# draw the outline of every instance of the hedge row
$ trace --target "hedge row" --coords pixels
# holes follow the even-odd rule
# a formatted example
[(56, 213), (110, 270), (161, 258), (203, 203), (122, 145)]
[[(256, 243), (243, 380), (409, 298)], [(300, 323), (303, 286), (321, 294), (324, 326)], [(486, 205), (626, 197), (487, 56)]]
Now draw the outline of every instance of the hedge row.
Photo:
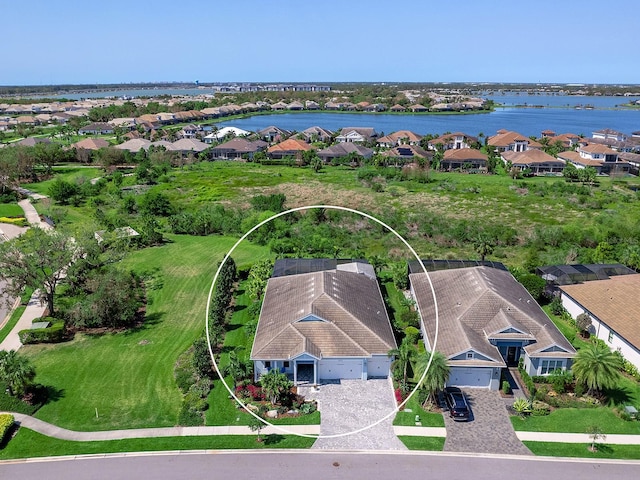
[(63, 321), (57, 320), (53, 324), (46, 328), (34, 329), (27, 329), (19, 332), (19, 337), (22, 344), (47, 343), (58, 343), (64, 341), (65, 329), (65, 325)]
[(10, 430), (14, 423), (14, 419), (13, 415), (9, 414), (0, 414), (0, 443), (2, 442), (5, 436)]

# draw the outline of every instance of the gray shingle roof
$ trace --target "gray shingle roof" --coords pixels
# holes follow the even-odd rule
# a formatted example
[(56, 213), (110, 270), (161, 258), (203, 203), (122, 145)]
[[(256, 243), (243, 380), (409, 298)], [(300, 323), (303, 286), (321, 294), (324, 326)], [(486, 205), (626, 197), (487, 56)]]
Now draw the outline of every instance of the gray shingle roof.
[(363, 274), (338, 270), (327, 271), (271, 278), (268, 282), (262, 309), (251, 354), (251, 359), (289, 359), (306, 352), (319, 358), (352, 356), (357, 357), (367, 357), (373, 354), (385, 354), (396, 346), (394, 337), (377, 281)]
[[(436, 349), (448, 357), (472, 349), (502, 364), (502, 359), (496, 347), (490, 344), (488, 338), (530, 338), (536, 341), (524, 347), (528, 354), (534, 356), (558, 356), (553, 353), (540, 351), (555, 345), (566, 351), (563, 356), (573, 356), (576, 352), (523, 286), (515, 280), (509, 272), (493, 268), (481, 266), (431, 272), (429, 276), (435, 290), (439, 317), (439, 325)], [(433, 346), (435, 334), (435, 313), (431, 289), (424, 273), (414, 273), (410, 278), (429, 342)], [(519, 330), (523, 333), (502, 333), (511, 329)]]

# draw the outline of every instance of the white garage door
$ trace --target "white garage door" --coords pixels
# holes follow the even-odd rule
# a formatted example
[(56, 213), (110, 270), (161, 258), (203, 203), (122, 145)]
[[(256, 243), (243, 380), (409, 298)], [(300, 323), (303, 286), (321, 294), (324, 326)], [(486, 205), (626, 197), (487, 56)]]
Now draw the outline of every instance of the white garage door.
[(374, 377), (381, 377), (385, 378), (388, 377), (390, 364), (391, 360), (389, 356), (382, 356), (378, 357), (373, 357), (367, 360), (367, 374), (369, 378)]
[(339, 379), (362, 379), (362, 360), (321, 360), (319, 363), (319, 378), (328, 380)]
[(491, 380), (492, 370), (491, 368), (470, 368), (454, 367), (450, 369), (450, 375), (448, 385), (460, 387), (474, 387), (489, 388)]

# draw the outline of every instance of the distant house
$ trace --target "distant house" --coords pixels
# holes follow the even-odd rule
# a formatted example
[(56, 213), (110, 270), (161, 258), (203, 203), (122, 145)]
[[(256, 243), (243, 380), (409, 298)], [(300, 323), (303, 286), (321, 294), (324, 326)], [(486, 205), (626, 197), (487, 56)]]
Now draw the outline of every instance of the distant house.
[(370, 264), (353, 262), (324, 270), (271, 277), (267, 284), (250, 357), (254, 364), (254, 379), (258, 380), (263, 375), (273, 370), (287, 374), (295, 383), (321, 384), (325, 381), (348, 379), (366, 380), (372, 377), (388, 377), (392, 360), (388, 352), (397, 347), (378, 283)]
[(98, 135), (113, 134), (114, 128), (113, 124), (102, 122), (96, 122), (88, 125), (79, 129), (78, 132), (81, 135)]
[(359, 143), (363, 143), (368, 142), (373, 140), (377, 135), (374, 128), (370, 127), (347, 127), (342, 129), (340, 133), (336, 138), (336, 142), (341, 143), (346, 142)]
[(311, 100), (307, 100), (306, 102), (305, 100), (305, 109), (310, 110), (316, 110), (320, 109), (320, 105), (316, 102)]
[(318, 151), (317, 154), (325, 163), (329, 163), (335, 160), (341, 159), (353, 154), (354, 154), (366, 159), (370, 158), (373, 154), (373, 150), (355, 143), (347, 142), (339, 143)]
[(384, 136), (377, 139), (376, 142), (379, 145), (383, 147), (390, 148), (403, 144), (415, 145), (419, 145), (422, 138), (422, 135), (417, 134), (413, 132), (406, 130), (401, 130)]
[(121, 144), (115, 146), (114, 148), (122, 150), (126, 150), (132, 153), (137, 153), (141, 149), (148, 150), (151, 145), (151, 141), (141, 138), (134, 138), (136, 139), (131, 139)]
[(562, 303), (565, 308), (574, 319), (580, 314), (585, 313), (590, 317), (592, 325), (589, 331), (598, 338), (605, 342), (612, 350), (618, 350), (627, 360), (640, 369), (640, 331), (638, 319), (640, 318), (640, 274), (613, 276), (604, 280), (595, 280), (577, 284), (560, 286)]
[(533, 149), (518, 152), (512, 151), (505, 151), (501, 153), (501, 158), (506, 165), (510, 161), (513, 167), (521, 171), (528, 170), (534, 175), (557, 174), (561, 174), (564, 169), (566, 164), (564, 160), (552, 156), (540, 150)]
[(271, 105), (271, 109), (277, 111), (283, 110), (287, 110), (288, 108), (288, 104), (282, 101), (280, 101), (276, 103)]
[(216, 146), (210, 150), (212, 158), (219, 159), (238, 160), (244, 158), (252, 159), (256, 152), (265, 150), (268, 145), (265, 141), (259, 140), (251, 141), (245, 138), (234, 138), (229, 141)]
[(196, 125), (191, 124), (186, 126), (178, 133), (178, 137), (180, 138), (184, 138), (189, 139), (196, 138), (198, 132), (202, 131), (202, 128)]
[(294, 111), (299, 111), (304, 109), (304, 105), (301, 102), (297, 101), (293, 101), (288, 105), (288, 109)]
[(383, 104), (379, 103), (375, 103), (366, 106), (362, 108), (363, 111), (368, 112), (382, 112), (386, 110), (386, 106)]
[(301, 140), (291, 138), (272, 146), (267, 149), (268, 154), (271, 158), (278, 159), (286, 157), (293, 157), (297, 158), (302, 152), (310, 151), (313, 147), (306, 142)]
[(184, 138), (176, 141), (171, 144), (170, 150), (180, 152), (183, 154), (195, 153), (199, 153), (209, 148), (209, 145), (196, 139), (188, 138)]
[(13, 145), (17, 145), (31, 147), (35, 146), (37, 144), (41, 143), (46, 144), (50, 144), (52, 143), (50, 139), (45, 137), (27, 137), (13, 144)]
[(264, 141), (271, 142), (280, 141), (288, 137), (292, 133), (288, 131), (275, 126), (270, 126), (256, 132), (259, 138)]
[(488, 145), (495, 147), (498, 152), (512, 151), (517, 152), (522, 152), (534, 148), (541, 149), (542, 145), (535, 141), (516, 132), (511, 131), (501, 130), (494, 136), (488, 138)]
[(111, 145), (107, 141), (101, 138), (88, 138), (70, 145), (70, 147), (74, 148), (77, 150), (90, 150), (94, 151), (103, 148), (107, 148)]
[(629, 172), (630, 166), (627, 162), (621, 161), (618, 157), (618, 152), (615, 151), (603, 145), (597, 144), (587, 144), (589, 145), (580, 146), (577, 150), (581, 158), (585, 160), (601, 162), (600, 173), (605, 174), (624, 174)]
[(439, 145), (443, 150), (456, 149), (462, 149), (471, 148), (471, 144), (479, 142), (477, 138), (461, 132), (456, 132), (443, 135), (428, 142), (428, 148), (431, 150), (436, 150)]
[(406, 111), (406, 107), (403, 106), (398, 104), (394, 104), (390, 109), (390, 111), (395, 113), (404, 112)]
[(596, 174), (600, 174), (602, 169), (602, 161), (583, 157), (578, 152), (574, 151), (566, 151), (558, 154), (558, 159), (564, 160), (567, 164), (570, 163), (579, 169), (583, 169), (588, 167), (592, 167), (596, 170)]
[[(527, 291), (507, 270), (485, 266), (457, 268), (429, 272), (429, 278), (423, 273), (413, 273), (409, 275), (412, 295), (415, 300), (421, 320), (421, 327), (426, 349), (431, 351), (438, 335), (435, 349), (444, 355), (450, 368), (449, 385), (461, 387), (473, 387), (499, 390), (502, 369), (508, 366), (516, 366), (521, 358), (525, 371), (530, 375), (549, 375), (556, 370), (569, 370), (576, 354), (575, 350)], [(438, 317), (436, 317), (434, 298), (437, 298)]]
[(488, 158), (485, 154), (478, 150), (470, 148), (461, 148), (457, 149), (449, 149), (445, 150), (442, 160), (440, 164), (440, 169), (448, 171), (462, 169), (467, 169), (485, 172), (487, 171), (487, 162)]
[(621, 142), (627, 140), (627, 135), (623, 133), (610, 129), (603, 129), (591, 133), (594, 139), (613, 140)]
[(548, 130), (543, 130), (541, 133), (541, 138), (555, 137), (556, 136), (556, 132), (546, 129)]
[(411, 112), (418, 113), (425, 112), (429, 111), (429, 109), (423, 105), (419, 104), (414, 104), (416, 105), (411, 105), (409, 108)]
[(571, 133), (565, 133), (559, 135), (551, 136), (547, 137), (549, 145), (553, 145), (558, 142), (560, 142), (564, 148), (568, 149), (578, 145), (581, 139), (579, 136)]
[(392, 162), (399, 166), (411, 163), (417, 162), (421, 159), (430, 162), (433, 157), (433, 153), (425, 150), (418, 146), (405, 144), (402, 144), (381, 154), (387, 159), (390, 164)]
[(239, 137), (246, 136), (251, 134), (251, 132), (235, 127), (229, 126), (231, 127), (224, 127), (204, 137), (204, 142), (210, 144), (223, 139), (228, 136), (235, 137)]
[(327, 143), (332, 141), (333, 136), (333, 132), (318, 126), (314, 126), (306, 129), (299, 133), (306, 139), (307, 143), (318, 142), (322, 142)]

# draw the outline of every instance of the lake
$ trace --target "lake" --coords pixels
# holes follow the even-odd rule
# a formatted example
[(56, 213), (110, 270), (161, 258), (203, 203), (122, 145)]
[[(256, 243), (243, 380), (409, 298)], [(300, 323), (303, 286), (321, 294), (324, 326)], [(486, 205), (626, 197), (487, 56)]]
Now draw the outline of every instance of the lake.
[(218, 127), (235, 126), (252, 132), (274, 125), (287, 130), (301, 131), (312, 126), (320, 126), (334, 131), (344, 127), (374, 127), (377, 132), (386, 134), (400, 130), (409, 130), (419, 134), (438, 134), (459, 131), (472, 135), (483, 133), (488, 136), (493, 135), (500, 129), (513, 130), (527, 136), (540, 136), (543, 130), (549, 129), (559, 133), (572, 133), (589, 137), (593, 131), (609, 128), (629, 134), (640, 129), (640, 110), (580, 110), (565, 108), (499, 108), (492, 112), (483, 114), (449, 115), (401, 115), (352, 113), (291, 113), (268, 115), (262, 115), (230, 121), (221, 122)]

